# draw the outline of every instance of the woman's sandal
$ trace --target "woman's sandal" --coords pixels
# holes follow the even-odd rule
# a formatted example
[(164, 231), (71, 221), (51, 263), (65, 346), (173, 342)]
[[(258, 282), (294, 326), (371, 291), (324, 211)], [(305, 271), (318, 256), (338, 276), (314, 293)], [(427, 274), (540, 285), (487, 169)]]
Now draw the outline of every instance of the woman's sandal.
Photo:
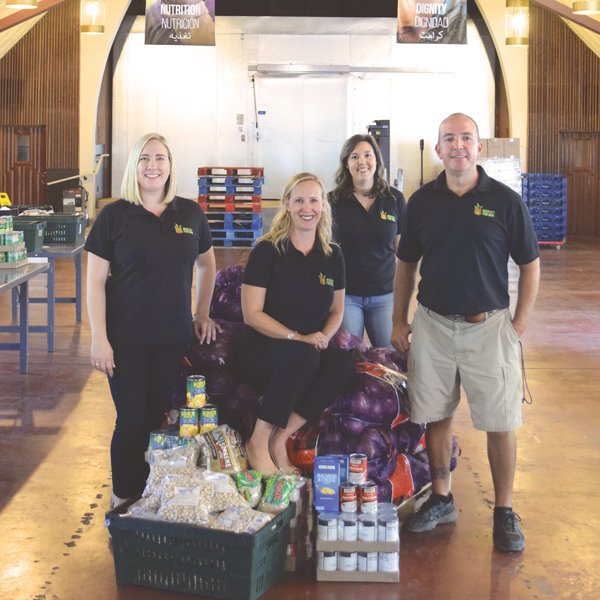
[(247, 441), (244, 446), (244, 450), (246, 455), (247, 463), (248, 468), (251, 468), (257, 470), (262, 474), (265, 479), (271, 477), (279, 472), (277, 465), (273, 461), (274, 467), (275, 465), (276, 470), (272, 472), (267, 472), (259, 470), (261, 469), (256, 469), (255, 464), (250, 451), (249, 450), (249, 445)]
[(280, 473), (286, 475), (290, 475), (301, 476), (301, 472), (296, 466), (292, 465), (288, 467), (280, 467), (275, 459), (274, 455), (272, 451), (272, 444), (273, 438), (278, 428), (274, 427), (269, 436), (269, 441), (268, 445), (270, 457), (273, 462), (277, 467)]

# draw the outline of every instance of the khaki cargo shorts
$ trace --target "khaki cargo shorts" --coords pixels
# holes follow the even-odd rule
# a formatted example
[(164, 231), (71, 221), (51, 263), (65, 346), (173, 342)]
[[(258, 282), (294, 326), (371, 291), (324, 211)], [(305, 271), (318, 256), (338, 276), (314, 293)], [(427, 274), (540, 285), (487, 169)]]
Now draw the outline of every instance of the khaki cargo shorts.
[(512, 325), (509, 309), (502, 309), (489, 314), (485, 320), (475, 323), (452, 320), (418, 305), (412, 324), (412, 335), (408, 363), (408, 389), (411, 406), (411, 421), (419, 423), (439, 421), (452, 416), (457, 409), (460, 399), (460, 386), (464, 388), (469, 405), (473, 424), (476, 429), (488, 432), (513, 431), (522, 424), (522, 401), (523, 397), (521, 355), (518, 335)]

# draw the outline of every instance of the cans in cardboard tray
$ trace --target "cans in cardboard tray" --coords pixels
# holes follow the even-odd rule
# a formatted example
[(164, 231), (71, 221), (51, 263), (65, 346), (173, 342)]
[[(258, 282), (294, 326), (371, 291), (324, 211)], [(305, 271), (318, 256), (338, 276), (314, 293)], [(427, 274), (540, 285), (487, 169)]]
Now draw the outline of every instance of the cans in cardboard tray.
[(193, 437), (199, 433), (199, 408), (184, 406), (179, 409), (180, 433), (180, 437)]
[(199, 408), (203, 407), (206, 403), (206, 380), (204, 375), (191, 375), (187, 377), (186, 384), (186, 404), (188, 407)]
[(199, 433), (205, 433), (214, 429), (218, 428), (218, 406), (211, 404), (206, 404), (199, 408)]

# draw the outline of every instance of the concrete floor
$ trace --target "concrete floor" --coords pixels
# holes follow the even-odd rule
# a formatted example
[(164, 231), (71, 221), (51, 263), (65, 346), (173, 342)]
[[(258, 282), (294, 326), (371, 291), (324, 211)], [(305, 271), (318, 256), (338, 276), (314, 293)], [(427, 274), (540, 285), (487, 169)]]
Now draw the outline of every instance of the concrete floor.
[[(600, 239), (571, 239), (563, 249), (546, 248), (542, 253), (542, 283), (536, 311), (524, 339), (528, 383), (534, 402), (524, 408), (526, 424), (518, 431), (519, 453), (515, 490), (515, 509), (521, 516), (526, 538), (526, 551), (515, 556), (494, 552), (491, 539), (492, 495), (483, 434), (473, 431), (464, 403), (455, 422), (463, 453), (453, 477), (453, 490), (460, 513), (456, 524), (442, 526), (428, 534), (402, 536), (400, 584), (349, 584), (316, 582), (310, 569), (286, 576), (261, 597), (265, 599), (363, 600), (365, 593), (382, 600), (421, 600), (600, 599), (600, 391)], [(110, 494), (109, 441), (115, 415), (105, 378), (88, 365), (89, 329), (87, 322), (75, 324), (73, 306), (58, 305), (56, 352), (47, 354), (44, 334), (31, 335), (30, 374), (19, 375), (17, 352), (0, 351), (0, 599), (5, 600), (121, 600), (185, 598), (190, 596), (115, 584), (113, 561), (104, 520)], [(72, 289), (72, 265), (63, 261), (58, 264), (58, 292)], [(247, 251), (218, 249), (219, 266), (244, 261)], [(0, 323), (10, 322), (9, 294), (0, 295)], [(41, 320), (42, 306), (32, 306), (33, 321)]]

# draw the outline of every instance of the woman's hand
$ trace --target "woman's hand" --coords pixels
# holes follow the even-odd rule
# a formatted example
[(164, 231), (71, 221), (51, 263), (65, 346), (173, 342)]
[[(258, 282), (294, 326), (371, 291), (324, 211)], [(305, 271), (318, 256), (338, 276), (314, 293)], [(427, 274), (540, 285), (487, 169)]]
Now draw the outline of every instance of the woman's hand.
[(193, 320), (195, 336), (201, 344), (205, 342), (209, 344), (217, 338), (217, 334), (222, 332), (222, 328), (208, 316), (202, 317), (198, 315), (194, 315)]
[(298, 336), (299, 341), (302, 341), (311, 345), (320, 351), (325, 350), (328, 346), (330, 339), (327, 335), (320, 331), (306, 335), (302, 336)]
[(102, 340), (92, 340), (91, 351), (91, 363), (94, 368), (106, 374), (110, 377), (112, 377), (116, 366), (114, 360), (113, 350), (110, 344), (106, 338)]

